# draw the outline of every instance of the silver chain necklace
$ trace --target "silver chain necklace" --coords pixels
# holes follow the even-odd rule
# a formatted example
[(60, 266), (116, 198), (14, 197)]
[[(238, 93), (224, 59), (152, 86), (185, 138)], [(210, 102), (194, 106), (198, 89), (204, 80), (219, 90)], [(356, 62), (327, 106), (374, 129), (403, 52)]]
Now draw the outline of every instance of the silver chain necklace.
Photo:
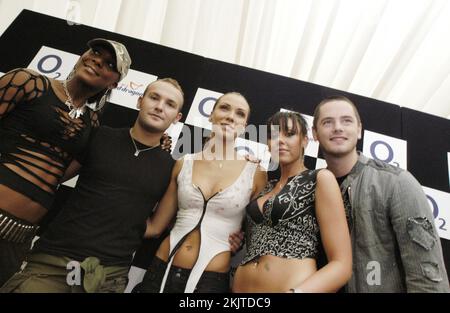
[(84, 104), (80, 107), (76, 108), (73, 104), (73, 101), (68, 91), (67, 84), (67, 80), (64, 80), (62, 83), (64, 91), (67, 97), (67, 99), (65, 103), (66, 105), (70, 110), (71, 111), (67, 114), (73, 119), (76, 119), (83, 115), (85, 111), (85, 105), (87, 104)]
[(132, 135), (132, 129), (129, 130), (131, 131), (129, 131), (132, 142), (134, 146), (135, 150), (134, 156), (137, 157), (138, 157), (140, 153), (146, 151), (151, 150), (159, 146), (160, 145), (157, 145), (143, 149), (138, 149), (134, 139)]

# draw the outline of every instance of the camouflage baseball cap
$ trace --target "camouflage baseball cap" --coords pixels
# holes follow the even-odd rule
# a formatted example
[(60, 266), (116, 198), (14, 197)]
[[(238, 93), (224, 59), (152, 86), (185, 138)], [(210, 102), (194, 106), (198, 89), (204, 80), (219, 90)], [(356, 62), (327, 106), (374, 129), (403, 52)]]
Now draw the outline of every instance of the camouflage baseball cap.
[(116, 57), (116, 69), (120, 75), (120, 81), (126, 76), (131, 65), (131, 58), (125, 46), (121, 43), (111, 40), (101, 38), (97, 38), (89, 41), (87, 45), (91, 48), (95, 46), (105, 46), (112, 49)]

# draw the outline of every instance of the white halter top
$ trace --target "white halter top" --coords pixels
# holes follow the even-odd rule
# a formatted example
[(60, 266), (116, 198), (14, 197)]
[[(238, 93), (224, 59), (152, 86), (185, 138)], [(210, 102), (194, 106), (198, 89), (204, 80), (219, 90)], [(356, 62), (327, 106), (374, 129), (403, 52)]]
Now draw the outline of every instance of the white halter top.
[(253, 179), (257, 164), (248, 161), (239, 177), (229, 186), (213, 195), (209, 199), (205, 199), (203, 193), (200, 188), (194, 185), (192, 181), (193, 155), (189, 154), (184, 157), (182, 168), (177, 178), (178, 188), (178, 210), (175, 224), (170, 233), (170, 248), (168, 264), (159, 292), (163, 292), (167, 278), (175, 253), (189, 234), (196, 229), (200, 230), (201, 239), (198, 258), (190, 273), (185, 290), (186, 293), (193, 293), (204, 270), (212, 259), (221, 252), (230, 250), (228, 238), (230, 234), (240, 230), (245, 212), (245, 207), (249, 203), (253, 186)]

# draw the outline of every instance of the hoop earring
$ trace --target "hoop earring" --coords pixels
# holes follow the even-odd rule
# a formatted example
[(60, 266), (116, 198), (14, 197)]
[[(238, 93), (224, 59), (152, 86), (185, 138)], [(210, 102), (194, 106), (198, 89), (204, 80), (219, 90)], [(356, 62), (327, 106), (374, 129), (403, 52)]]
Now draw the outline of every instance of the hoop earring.
[(111, 89), (107, 89), (101, 98), (101, 99), (96, 102), (88, 103), (85, 105), (88, 106), (93, 112), (101, 110), (104, 106), (106, 102), (108, 94), (110, 90)]
[(104, 94), (98, 102), (96, 108), (95, 107), (94, 111), (98, 111), (102, 109), (104, 106), (106, 102), (108, 93), (109, 93), (110, 89), (107, 89)]

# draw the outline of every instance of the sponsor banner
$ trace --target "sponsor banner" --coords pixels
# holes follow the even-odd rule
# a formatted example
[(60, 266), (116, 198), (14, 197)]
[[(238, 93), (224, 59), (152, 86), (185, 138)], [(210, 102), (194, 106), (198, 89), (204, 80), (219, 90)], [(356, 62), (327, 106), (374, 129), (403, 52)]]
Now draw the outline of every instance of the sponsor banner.
[(449, 181), (449, 188), (450, 186), (450, 151), (447, 155), (448, 159), (448, 167)]
[(177, 124), (171, 124), (171, 125), (166, 131), (168, 134), (172, 139), (171, 153), (173, 153), (177, 143), (179, 137), (184, 125), (184, 123), (180, 122), (175, 123)]
[(141, 72), (130, 69), (126, 77), (118, 84), (117, 88), (113, 89), (110, 97), (109, 102), (129, 108), (137, 110), (137, 103), (139, 96), (142, 96), (148, 84), (156, 80), (158, 77), (154, 75)]
[(74, 188), (77, 182), (79, 176), (78, 175), (69, 180), (63, 183), (63, 185), (73, 188)]
[(261, 161), (260, 163), (261, 167), (268, 171), (271, 156), (267, 145), (253, 141), (241, 138), (237, 138), (235, 142), (236, 149), (239, 154), (244, 156), (248, 154), (252, 156)]
[(366, 130), (364, 132), (363, 154), (373, 159), (379, 160), (406, 170), (407, 168), (407, 141), (374, 132)]
[(427, 197), (431, 209), (433, 213), (435, 225), (437, 230), (440, 237), (445, 239), (450, 240), (450, 193), (442, 192), (442, 191), (422, 186), (423, 189)]
[(72, 70), (79, 58), (79, 55), (74, 54), (66, 52), (56, 49), (45, 46), (42, 46), (41, 48), (28, 66), (28, 68), (36, 71), (50, 78), (60, 80), (64, 80)]
[(317, 158), (316, 161), (316, 167), (314, 168), (318, 169), (327, 168), (327, 164), (326, 160), (321, 158)]
[(219, 97), (224, 94), (218, 92), (202, 88), (198, 88), (195, 96), (186, 119), (184, 123), (194, 126), (210, 130), (212, 129), (212, 126), (208, 119), (213, 108), (214, 104)]
[(135, 266), (131, 266), (129, 271), (128, 276), (129, 281), (125, 290), (124, 289), (124, 293), (131, 293), (131, 292), (136, 285), (140, 283), (143, 279), (147, 270)]

